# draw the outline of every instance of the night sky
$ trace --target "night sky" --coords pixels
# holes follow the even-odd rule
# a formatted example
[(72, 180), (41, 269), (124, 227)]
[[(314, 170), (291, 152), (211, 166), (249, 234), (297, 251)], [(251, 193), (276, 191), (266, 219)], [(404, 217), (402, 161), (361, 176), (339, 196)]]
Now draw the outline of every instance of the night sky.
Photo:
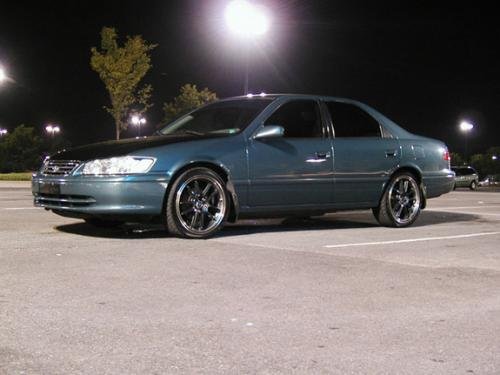
[[(410, 2), (261, 0), (273, 17), (270, 32), (252, 45), (250, 91), (308, 93), (347, 97), (360, 100), (374, 107), (410, 131), (444, 140), (452, 151), (463, 152), (463, 137), (456, 128), (461, 119), (468, 119), (476, 125), (468, 146), (477, 153), (500, 143), (500, 91), (499, 64), (500, 28), (495, 10), (475, 1), (467, 6), (446, 6), (445, 2)], [(0, 126), (11, 130), (21, 122), (38, 128), (41, 134), (45, 123), (52, 121), (62, 125), (64, 134), (74, 145), (113, 138), (114, 126), (111, 118), (101, 107), (109, 103), (103, 84), (89, 66), (90, 48), (99, 45), (99, 33), (103, 25), (116, 27), (121, 35), (141, 34), (147, 41), (159, 44), (152, 57), (154, 66), (145, 80), (153, 85), (155, 106), (147, 115), (150, 129), (162, 119), (162, 103), (173, 98), (182, 84), (187, 82), (216, 91), (220, 98), (242, 94), (244, 68), (242, 42), (229, 35), (223, 19), (225, 0), (143, 1), (101, 1), (2, 2), (0, 9), (0, 63), (16, 82), (0, 86)], [(123, 136), (136, 135), (133, 130)]]

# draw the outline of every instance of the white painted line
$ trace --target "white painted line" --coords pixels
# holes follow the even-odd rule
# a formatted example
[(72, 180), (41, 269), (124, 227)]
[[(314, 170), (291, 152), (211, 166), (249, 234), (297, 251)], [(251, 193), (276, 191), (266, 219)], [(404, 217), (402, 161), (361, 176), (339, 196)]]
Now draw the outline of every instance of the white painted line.
[(42, 208), (40, 207), (16, 207), (12, 208), (1, 208), (4, 210), (37, 210)]
[[(496, 204), (491, 204), (487, 206), (455, 206), (457, 207), (451, 206), (432, 207), (428, 207), (423, 211), (450, 211), (464, 209), (482, 209), (480, 210), (489, 209), (499, 209), (500, 205)], [(356, 210), (344, 211), (340, 210), (336, 212), (332, 212), (332, 214), (337, 215), (361, 215), (371, 211), (368, 209), (362, 209), (360, 210)]]
[(500, 213), (490, 213), (482, 211), (477, 212), (477, 208), (476, 210), (471, 208), (472, 209), (454, 210), (433, 209), (426, 209), (426, 211), (442, 212), (453, 213), (460, 213), (473, 215), (482, 216), (500, 216)]
[(500, 213), (494, 213), (480, 212), (476, 212), (471, 209), (465, 210), (455, 210), (455, 211), (439, 209), (426, 209), (426, 211), (445, 212), (451, 212), (468, 214), (472, 215), (485, 216), (500, 216)]
[(356, 243), (352, 243), (333, 245), (325, 245), (324, 248), (339, 248), (348, 247), (367, 246), (384, 245), (404, 243), (419, 242), (441, 240), (467, 238), (485, 236), (489, 236), (496, 235), (500, 234), (500, 232), (486, 232), (482, 233), (478, 233), (459, 235), (450, 236), (432, 237), (426, 237), (410, 239), (398, 240), (386, 241), (372, 242)]
[(495, 204), (490, 204), (492, 205), (484, 206), (461, 206), (453, 207), (455, 206), (439, 207), (429, 207), (425, 209), (429, 210), (445, 210), (464, 209), (476, 209), (495, 208), (500, 208), (499, 206)]

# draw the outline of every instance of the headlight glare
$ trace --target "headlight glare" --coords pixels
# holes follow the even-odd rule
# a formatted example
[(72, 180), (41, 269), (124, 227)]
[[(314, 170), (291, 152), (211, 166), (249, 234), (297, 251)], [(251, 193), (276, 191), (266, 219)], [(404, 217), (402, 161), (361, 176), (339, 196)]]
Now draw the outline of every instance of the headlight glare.
[(123, 157), (116, 157), (104, 159), (98, 159), (85, 163), (85, 164), (82, 170), (82, 174), (87, 175), (110, 175), (131, 174), (144, 173), (148, 172), (156, 160), (153, 158), (143, 157), (125, 156)]

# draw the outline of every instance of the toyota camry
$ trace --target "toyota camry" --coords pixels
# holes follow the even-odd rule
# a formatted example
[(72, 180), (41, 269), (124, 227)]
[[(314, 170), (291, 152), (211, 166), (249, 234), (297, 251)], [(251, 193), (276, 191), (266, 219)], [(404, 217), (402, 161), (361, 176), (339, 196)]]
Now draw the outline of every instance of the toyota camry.
[(98, 143), (59, 152), (46, 159), (38, 172), (33, 175), (32, 184), (35, 205), (63, 216), (82, 219), (95, 226), (113, 226), (128, 222), (161, 222), (172, 235), (190, 238), (208, 238), (222, 228), (226, 222), (233, 222), (240, 218), (303, 216), (319, 215), (340, 210), (371, 209), (381, 226), (404, 227), (412, 225), (426, 205), (426, 200), (451, 191), (454, 185), (454, 174), (451, 170), (449, 151), (443, 142), (410, 133), (374, 109), (357, 101), (340, 98), (306, 95), (249, 95), (216, 101), (199, 108), (178, 118), (150, 137)]

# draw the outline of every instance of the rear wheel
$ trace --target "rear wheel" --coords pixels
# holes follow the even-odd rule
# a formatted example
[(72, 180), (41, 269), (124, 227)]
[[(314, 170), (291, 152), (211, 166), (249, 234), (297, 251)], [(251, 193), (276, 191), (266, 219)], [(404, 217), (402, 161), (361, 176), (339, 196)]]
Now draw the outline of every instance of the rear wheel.
[(210, 169), (201, 167), (188, 170), (178, 177), (173, 184), (167, 199), (166, 214), (166, 221), (167, 229), (171, 234), (187, 238), (207, 238), (213, 235), (222, 228), (227, 218), (229, 211), (229, 197), (224, 182), (219, 175)]
[(421, 191), (418, 183), (412, 173), (404, 172), (396, 175), (391, 179), (386, 189), (378, 207), (373, 209), (374, 215), (381, 225), (393, 227), (405, 227), (411, 225), (417, 218), (421, 210)]
[(477, 183), (476, 181), (472, 181), (469, 187), (471, 191), (472, 190), (476, 190), (477, 188)]

